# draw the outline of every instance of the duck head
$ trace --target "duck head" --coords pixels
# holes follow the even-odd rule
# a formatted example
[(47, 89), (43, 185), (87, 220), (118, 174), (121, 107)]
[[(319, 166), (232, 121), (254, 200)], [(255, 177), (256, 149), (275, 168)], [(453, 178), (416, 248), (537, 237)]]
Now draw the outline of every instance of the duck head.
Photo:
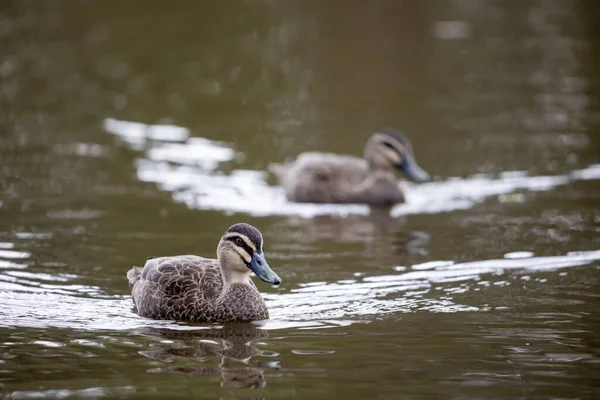
[(263, 250), (263, 240), (260, 231), (251, 225), (244, 223), (239, 223), (232, 226), (225, 232), (220, 241), (217, 250), (217, 256), (222, 268), (227, 274), (230, 280), (235, 281), (247, 279), (250, 271), (254, 272), (258, 278), (265, 282), (275, 285), (279, 285), (281, 281), (280, 277), (270, 268), (265, 258)]
[(396, 169), (404, 173), (410, 179), (416, 182), (424, 182), (430, 179), (429, 174), (418, 165), (415, 160), (413, 155), (411, 143), (403, 133), (391, 129), (387, 129), (374, 133), (366, 144), (365, 149), (364, 157), (367, 161), (371, 170), (390, 171)]

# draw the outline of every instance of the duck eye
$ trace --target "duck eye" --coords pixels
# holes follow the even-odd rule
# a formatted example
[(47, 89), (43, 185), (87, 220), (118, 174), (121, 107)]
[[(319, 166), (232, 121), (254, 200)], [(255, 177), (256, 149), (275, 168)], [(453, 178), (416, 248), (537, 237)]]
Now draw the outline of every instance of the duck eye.
[(235, 239), (235, 241), (236, 245), (241, 246), (243, 242), (241, 238), (240, 239), (239, 237)]

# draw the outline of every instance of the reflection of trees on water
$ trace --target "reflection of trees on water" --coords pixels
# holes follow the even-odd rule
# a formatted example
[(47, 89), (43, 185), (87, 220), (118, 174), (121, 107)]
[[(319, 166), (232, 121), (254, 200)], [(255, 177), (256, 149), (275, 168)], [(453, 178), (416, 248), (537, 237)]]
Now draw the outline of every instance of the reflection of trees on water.
[[(150, 369), (150, 372), (173, 372), (202, 375), (221, 375), (222, 379), (221, 386), (228, 388), (263, 388), (266, 384), (264, 373), (265, 369), (279, 369), (277, 361), (261, 360), (252, 364), (252, 357), (276, 357), (278, 353), (262, 350), (251, 345), (253, 341), (268, 338), (268, 332), (252, 324), (241, 324), (227, 324), (219, 328), (215, 328), (192, 330), (180, 330), (153, 328), (142, 329), (141, 333), (163, 339), (153, 345), (152, 349), (139, 352), (146, 357), (168, 363), (179, 363), (180, 365)], [(222, 361), (216, 366), (197, 365), (197, 362), (206, 363), (218, 358)], [(191, 359), (195, 361), (194, 365), (189, 365), (185, 359)]]

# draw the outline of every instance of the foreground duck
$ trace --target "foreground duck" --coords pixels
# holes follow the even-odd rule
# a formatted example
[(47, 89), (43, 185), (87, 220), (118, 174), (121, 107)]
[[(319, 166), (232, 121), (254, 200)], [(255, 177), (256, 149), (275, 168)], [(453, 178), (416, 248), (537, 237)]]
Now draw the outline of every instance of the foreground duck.
[(209, 259), (192, 255), (153, 258), (148, 260), (143, 268), (134, 267), (127, 273), (133, 301), (140, 316), (159, 319), (200, 322), (232, 322), (251, 321), (269, 319), (269, 314), (265, 303), (250, 277), (252, 271), (263, 281), (276, 285), (281, 284), (281, 280), (271, 269), (264, 258), (262, 234), (254, 227), (243, 222), (230, 227), (220, 239), (217, 249), (217, 259)]
[(395, 169), (401, 171), (414, 181), (421, 182), (429, 180), (429, 174), (419, 167), (414, 159), (410, 142), (404, 134), (390, 129), (374, 133), (365, 145), (364, 158), (328, 153), (309, 152), (300, 154), (296, 160), (285, 164), (272, 164), (268, 167), (277, 177), (280, 185), (284, 187), (286, 195), (289, 201), (308, 203), (364, 203), (376, 205), (391, 205), (404, 202), (405, 198), (393, 173)]

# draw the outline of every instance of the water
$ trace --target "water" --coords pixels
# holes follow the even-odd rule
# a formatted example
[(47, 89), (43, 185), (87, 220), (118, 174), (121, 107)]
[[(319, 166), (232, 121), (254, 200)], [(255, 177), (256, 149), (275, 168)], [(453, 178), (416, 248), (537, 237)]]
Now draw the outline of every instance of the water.
[[(14, 2), (0, 12), (0, 304), (0, 387), (5, 398), (331, 398), (596, 398), (600, 392), (600, 274), (600, 162), (597, 40), (594, 29), (598, 7), (591, 1), (531, 1), (519, 3), (477, 2), (355, 2), (346, 8), (329, 2), (244, 1), (137, 6), (131, 3)], [(257, 324), (197, 325), (143, 319), (133, 313), (124, 272), (148, 256), (191, 253), (212, 256), (222, 231), (242, 220), (262, 229), (268, 262), (285, 282), (277, 288), (258, 282), (273, 318)], [(359, 205), (316, 205), (288, 203), (265, 168), (308, 149), (359, 154), (371, 131), (389, 125), (405, 130), (412, 140), (417, 160), (435, 179), (419, 186), (404, 181), (408, 203), (392, 208), (391, 215)]]

